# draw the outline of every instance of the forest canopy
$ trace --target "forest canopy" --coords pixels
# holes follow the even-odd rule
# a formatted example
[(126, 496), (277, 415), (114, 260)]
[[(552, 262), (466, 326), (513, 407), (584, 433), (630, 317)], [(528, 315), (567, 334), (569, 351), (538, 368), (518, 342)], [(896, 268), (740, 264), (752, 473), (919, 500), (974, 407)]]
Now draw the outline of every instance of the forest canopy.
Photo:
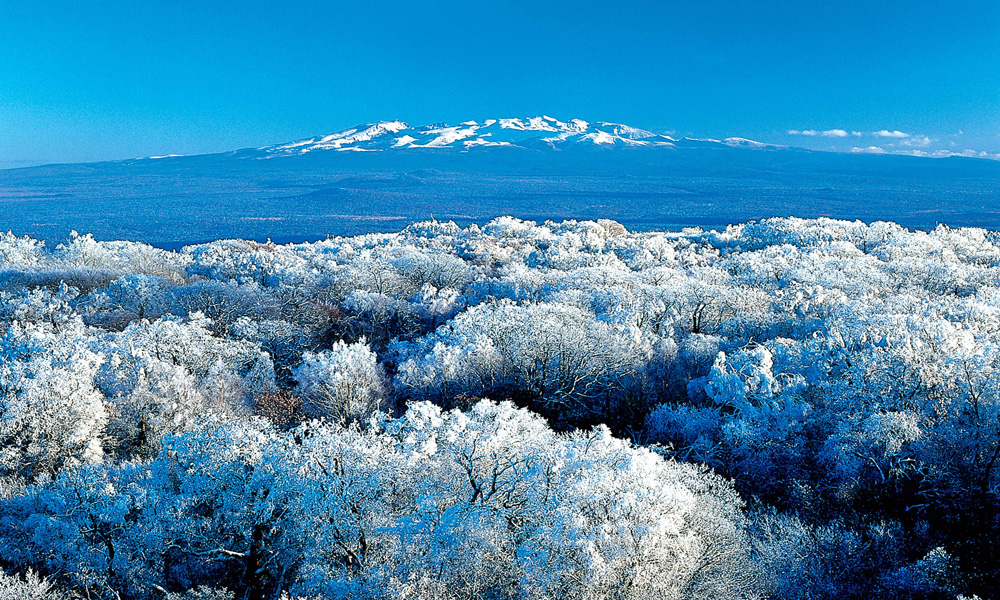
[(394, 232), (287, 245), (228, 239), (169, 251), (133, 242), (102, 242), (81, 234), (55, 246), (7, 232), (0, 239), (0, 598), (230, 599), (397, 598), (951, 598), (1000, 590), (1000, 510), (1000, 233), (979, 229), (913, 231), (888, 222), (770, 219), (713, 230), (633, 233), (611, 220), (534, 223), (503, 216), (481, 226), (428, 221)]

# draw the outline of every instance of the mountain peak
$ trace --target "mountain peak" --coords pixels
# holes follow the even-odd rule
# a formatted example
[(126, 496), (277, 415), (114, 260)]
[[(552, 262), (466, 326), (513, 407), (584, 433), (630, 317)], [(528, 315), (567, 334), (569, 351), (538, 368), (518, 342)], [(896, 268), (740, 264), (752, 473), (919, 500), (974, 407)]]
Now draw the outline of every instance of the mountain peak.
[(510, 147), (552, 149), (571, 146), (625, 147), (648, 146), (673, 147), (677, 139), (622, 124), (601, 121), (593, 123), (580, 119), (564, 121), (546, 115), (523, 118), (499, 118), (480, 121), (469, 120), (453, 126), (444, 123), (424, 126), (412, 126), (400, 120), (363, 124), (335, 133), (284, 144), (259, 148), (262, 158), (300, 155), (323, 150), (348, 151), (397, 151), (407, 149), (453, 149), (464, 151), (486, 147)]
[(267, 153), (276, 155), (303, 154), (316, 150), (326, 150), (359, 149), (366, 143), (388, 135), (398, 133), (409, 128), (408, 124), (398, 120), (394, 120), (360, 125), (337, 133), (307, 139), (287, 144), (260, 148)]

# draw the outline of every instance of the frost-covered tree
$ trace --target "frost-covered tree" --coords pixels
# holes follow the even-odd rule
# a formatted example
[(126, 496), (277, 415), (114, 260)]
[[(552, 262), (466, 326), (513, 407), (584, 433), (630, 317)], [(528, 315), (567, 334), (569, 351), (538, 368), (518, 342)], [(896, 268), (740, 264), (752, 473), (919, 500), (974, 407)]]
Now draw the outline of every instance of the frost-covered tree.
[(366, 419), (380, 409), (385, 401), (385, 375), (376, 357), (363, 338), (353, 345), (338, 341), (331, 349), (316, 353), (304, 353), (301, 365), (293, 371), (299, 392), (306, 401), (306, 410), (315, 416), (328, 417), (344, 423)]
[[(228, 239), (169, 252), (131, 242), (105, 242), (80, 234), (51, 249), (35, 239), (0, 234), (0, 563), (14, 573), (32, 567), (55, 584), (95, 597), (141, 597), (158, 585), (171, 594), (249, 593), (374, 597), (628, 597), (652, 590), (664, 596), (913, 597), (990, 593), (1000, 586), (1000, 517), (1000, 233), (963, 227), (911, 232), (895, 223), (771, 218), (710, 231), (636, 232), (610, 221), (534, 222), (504, 217), (469, 227), (431, 220), (401, 230), (287, 245)], [(478, 404), (481, 397), (507, 400), (540, 413), (562, 436), (509, 405)], [(375, 409), (410, 405), (409, 417), (370, 419)], [(727, 543), (704, 546), (708, 531), (734, 533)], [(619, 436), (647, 445), (668, 462), (618, 441)], [(753, 509), (735, 509), (734, 488)], [(303, 423), (309, 414), (328, 417), (326, 425)]]
[(478, 403), (469, 413), (446, 412), (427, 404), (414, 405), (402, 418), (380, 420), (368, 428), (313, 423), (283, 434), (258, 421), (235, 423), (212, 420), (189, 432), (172, 437), (154, 463), (81, 468), (64, 474), (2, 504), (0, 559), (28, 564), (59, 575), (63, 584), (99, 596), (151, 598), (156, 586), (172, 589), (223, 583), (239, 597), (265, 598), (286, 590), (295, 595), (407, 597), (446, 593), (451, 597), (678, 598), (744, 597), (756, 582), (738, 496), (722, 479), (690, 465), (675, 464), (611, 436), (606, 428), (569, 435), (554, 434), (541, 419), (509, 404)]
[(87, 348), (79, 330), (59, 334), (14, 322), (0, 340), (0, 353), (5, 357), (0, 367), (0, 470), (5, 475), (21, 476), (29, 480), (39, 476), (52, 474), (63, 468), (100, 462), (104, 454), (102, 442), (108, 417), (103, 396), (95, 387), (94, 378), (103, 359)]
[(0, 570), (0, 600), (63, 600), (68, 597), (48, 581), (29, 569), (24, 575), (8, 575)]
[(397, 381), (420, 394), (446, 397), (464, 393), (476, 395), (502, 394), (507, 395), (521, 394), (545, 407), (561, 407), (577, 413), (602, 414), (613, 395), (629, 385), (652, 350), (639, 331), (626, 333), (577, 308), (560, 304), (517, 305), (510, 302), (479, 304), (460, 314), (447, 325), (414, 344), (399, 346), (396, 351), (405, 356), (413, 356), (400, 363)]
[(167, 281), (159, 277), (139, 274), (124, 276), (114, 281), (102, 291), (96, 291), (89, 296), (90, 304), (87, 311), (97, 319), (112, 326), (126, 325), (132, 321), (144, 319), (155, 319), (164, 313), (168, 300), (165, 293), (168, 286)]

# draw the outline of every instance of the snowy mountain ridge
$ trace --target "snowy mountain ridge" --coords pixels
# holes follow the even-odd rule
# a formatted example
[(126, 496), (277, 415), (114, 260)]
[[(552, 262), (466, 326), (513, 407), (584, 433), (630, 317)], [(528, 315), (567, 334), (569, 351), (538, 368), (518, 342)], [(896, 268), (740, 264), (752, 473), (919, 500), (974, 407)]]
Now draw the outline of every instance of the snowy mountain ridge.
[[(466, 121), (454, 126), (443, 124), (413, 126), (398, 120), (359, 125), (336, 133), (306, 139), (290, 143), (258, 148), (262, 158), (301, 155), (324, 150), (347, 151), (377, 151), (407, 149), (436, 149), (449, 148), (467, 151), (474, 148), (487, 147), (557, 148), (573, 146), (622, 147), (675, 147), (679, 142), (675, 138), (622, 124), (602, 121), (592, 123), (579, 119), (563, 121), (547, 116), (540, 117), (487, 119), (483, 121)], [(728, 138), (724, 140), (692, 140), (730, 146), (765, 147), (771, 146), (739, 138)]]

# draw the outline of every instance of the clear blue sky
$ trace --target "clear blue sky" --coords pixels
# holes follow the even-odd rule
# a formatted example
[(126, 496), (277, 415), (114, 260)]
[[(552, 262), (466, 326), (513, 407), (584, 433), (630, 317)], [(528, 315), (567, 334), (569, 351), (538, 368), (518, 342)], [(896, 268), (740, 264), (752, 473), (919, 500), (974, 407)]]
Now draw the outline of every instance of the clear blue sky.
[(414, 124), (542, 114), (563, 118), (618, 121), (645, 128), (701, 137), (744, 136), (764, 141), (843, 150), (1000, 152), (1000, 3), (993, 0), (736, 1), (700, 0), (645, 2), (441, 1), (351, 2), (289, 1), (0, 1), (0, 166), (42, 162), (110, 159), (170, 153), (189, 154), (276, 143), (341, 129), (358, 123), (398, 118)]

